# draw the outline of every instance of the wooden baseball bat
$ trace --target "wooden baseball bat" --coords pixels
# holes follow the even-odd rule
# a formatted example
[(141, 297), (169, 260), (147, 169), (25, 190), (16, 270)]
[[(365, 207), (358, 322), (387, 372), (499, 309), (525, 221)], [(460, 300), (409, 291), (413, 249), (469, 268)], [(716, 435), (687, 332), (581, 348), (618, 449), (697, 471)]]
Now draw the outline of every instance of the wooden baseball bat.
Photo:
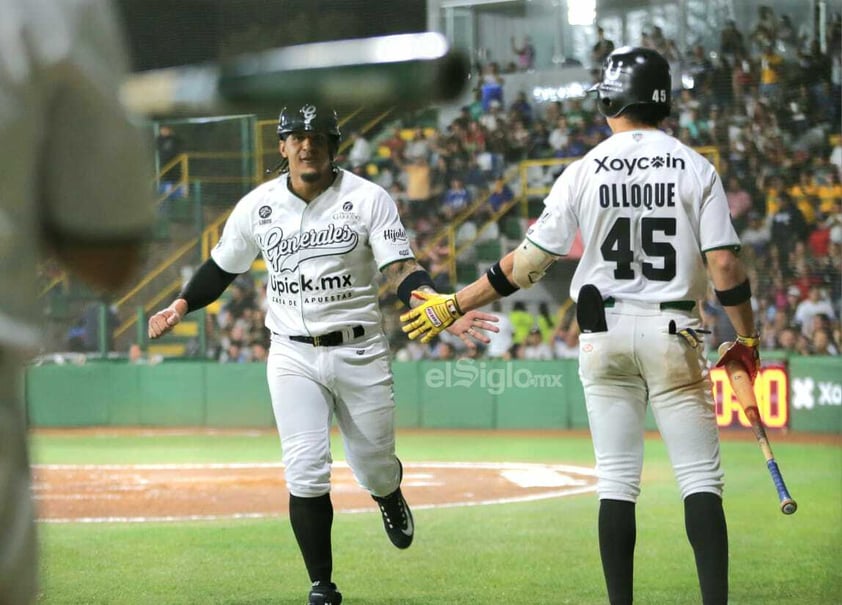
[(310, 103), (349, 106), (370, 104), (423, 106), (457, 98), (467, 85), (470, 72), (469, 60), (464, 53), (450, 49), (445, 37), (435, 31), (296, 45), (235, 57), (220, 63), (207, 63), (147, 71), (131, 75), (121, 88), (121, 98), (130, 111), (143, 115), (191, 115), (252, 110), (257, 106), (279, 111), (278, 104)]
[[(733, 360), (725, 363), (725, 369), (736, 398), (750, 422), (755, 436), (766, 461), (767, 466), (778, 494), (782, 513), (788, 515), (793, 514), (797, 509), (797, 503), (790, 495), (773, 454), (758, 408), (753, 386), (748, 373), (743, 365), (739, 361)], [(723, 342), (718, 349), (720, 357), (731, 346), (732, 342)]]

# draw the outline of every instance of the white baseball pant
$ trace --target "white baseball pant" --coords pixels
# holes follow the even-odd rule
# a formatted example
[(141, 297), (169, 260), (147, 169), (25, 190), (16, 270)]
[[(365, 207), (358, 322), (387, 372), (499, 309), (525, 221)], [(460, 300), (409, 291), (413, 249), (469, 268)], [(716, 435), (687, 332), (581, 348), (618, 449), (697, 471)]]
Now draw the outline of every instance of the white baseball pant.
[(612, 308), (606, 308), (607, 332), (580, 334), (579, 373), (584, 389), (598, 475), (598, 494), (600, 498), (635, 502), (639, 496), (644, 447), (644, 422), (647, 402), (651, 405), (653, 414), (670, 459), (683, 498), (696, 492), (709, 492), (722, 495), (723, 473), (720, 466), (719, 436), (707, 364), (701, 346), (693, 349), (682, 337), (668, 332), (669, 320), (674, 320), (678, 328), (701, 328), (701, 319), (692, 311), (662, 310), (659, 305), (618, 300)]
[(273, 335), (267, 365), (267, 378), (282, 448), (286, 482), (290, 493), (299, 497), (316, 497), (329, 493), (331, 472), (330, 429), (334, 414), (342, 435), (346, 459), (359, 484), (375, 496), (385, 496), (396, 490), (400, 482), (400, 468), (395, 454), (393, 377), (390, 366), (388, 342), (381, 332), (345, 344), (329, 347), (315, 347), (309, 344), (291, 341), (285, 336)]

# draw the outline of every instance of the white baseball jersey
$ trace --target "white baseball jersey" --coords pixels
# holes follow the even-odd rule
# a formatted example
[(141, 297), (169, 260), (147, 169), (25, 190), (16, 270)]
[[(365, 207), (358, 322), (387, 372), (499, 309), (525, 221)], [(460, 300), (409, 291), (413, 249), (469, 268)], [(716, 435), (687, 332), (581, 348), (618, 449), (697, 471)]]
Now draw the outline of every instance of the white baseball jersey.
[(212, 258), (225, 272), (240, 273), (248, 270), (258, 254), (262, 254), (267, 266), (267, 327), (273, 332), (283, 335), (320, 335), (354, 325), (380, 330), (381, 323), (376, 272), (392, 262), (414, 258), (406, 232), (400, 220), (395, 203), (385, 190), (373, 183), (340, 169), (332, 185), (311, 202), (306, 203), (289, 190), (287, 173), (256, 188), (240, 200), (227, 221), (220, 240), (212, 252)]
[(560, 175), (545, 201), (545, 210), (526, 235), (531, 242), (550, 253), (561, 256), (570, 251), (577, 229), (581, 229), (584, 251), (571, 283), (570, 294), (575, 301), (581, 286), (594, 283), (603, 295), (631, 301), (654, 302), (697, 300), (704, 297), (707, 283), (702, 252), (720, 247), (739, 246), (739, 239), (731, 224), (727, 201), (721, 181), (710, 161), (659, 129), (618, 132), (597, 146), (580, 160), (573, 163)]

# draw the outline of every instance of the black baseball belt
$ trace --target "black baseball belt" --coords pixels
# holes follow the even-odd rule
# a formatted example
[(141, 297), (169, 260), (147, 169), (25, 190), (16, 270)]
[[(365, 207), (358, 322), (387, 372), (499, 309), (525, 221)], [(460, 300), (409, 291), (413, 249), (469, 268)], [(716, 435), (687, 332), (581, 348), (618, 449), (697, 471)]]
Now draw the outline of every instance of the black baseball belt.
[[(658, 303), (661, 310), (673, 310), (692, 311), (695, 306), (695, 301), (689, 300), (678, 300)], [(604, 307), (609, 308), (614, 307), (616, 301), (613, 297), (609, 297), (604, 300)]]
[(364, 335), (365, 331), (364, 327), (360, 325), (350, 327), (317, 336), (304, 336), (296, 335), (288, 336), (289, 340), (315, 346), (322, 346), (326, 347), (337, 346), (356, 339)]

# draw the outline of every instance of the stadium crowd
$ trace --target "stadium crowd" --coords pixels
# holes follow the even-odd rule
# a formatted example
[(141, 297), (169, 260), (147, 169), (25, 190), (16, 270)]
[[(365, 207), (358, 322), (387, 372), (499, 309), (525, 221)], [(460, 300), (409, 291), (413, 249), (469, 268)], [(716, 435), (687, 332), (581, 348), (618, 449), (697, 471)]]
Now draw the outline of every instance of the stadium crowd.
[[(764, 349), (804, 355), (838, 355), (842, 341), (842, 200), (840, 126), (842, 119), (842, 17), (836, 13), (828, 26), (826, 54), (817, 42), (798, 32), (787, 15), (778, 16), (763, 6), (751, 31), (743, 32), (731, 21), (722, 31), (718, 49), (695, 44), (686, 55), (655, 26), (639, 43), (659, 50), (673, 64), (673, 113), (661, 127), (692, 147), (714, 147), (718, 152), (718, 166), (751, 277)], [(444, 130), (402, 123), (369, 141), (362, 133), (352, 133), (350, 148), (338, 159), (342, 166), (383, 186), (395, 199), (417, 250), (430, 249), (421, 260), (436, 277), (441, 290), (453, 289), (445, 269), (450, 249), (446, 241), (429, 248), (430, 239), (476, 200), (487, 200), (456, 232), (456, 241), (498, 240), (501, 227), (492, 225), (477, 237), (478, 226), (517, 193), (517, 183), (506, 181), (511, 167), (524, 159), (577, 158), (611, 134), (589, 98), (573, 98), (537, 105), (522, 91), (510, 91), (496, 62), (483, 66), (475, 97)], [(551, 312), (547, 303), (517, 304), (506, 314), (497, 308), (501, 330), (488, 347), (476, 352), (466, 351), (460, 341), (444, 335), (428, 346), (408, 341), (395, 326), (393, 349), (398, 359), (455, 359), (463, 357), (546, 359), (577, 356), (578, 328), (564, 292)], [(225, 362), (265, 360), (266, 348), (261, 285), (242, 280), (229, 301), (209, 322), (217, 343), (212, 355)], [(700, 309), (712, 333), (707, 344), (712, 348), (734, 336), (712, 290)], [(615, 45), (600, 32), (590, 60), (594, 68)]]

